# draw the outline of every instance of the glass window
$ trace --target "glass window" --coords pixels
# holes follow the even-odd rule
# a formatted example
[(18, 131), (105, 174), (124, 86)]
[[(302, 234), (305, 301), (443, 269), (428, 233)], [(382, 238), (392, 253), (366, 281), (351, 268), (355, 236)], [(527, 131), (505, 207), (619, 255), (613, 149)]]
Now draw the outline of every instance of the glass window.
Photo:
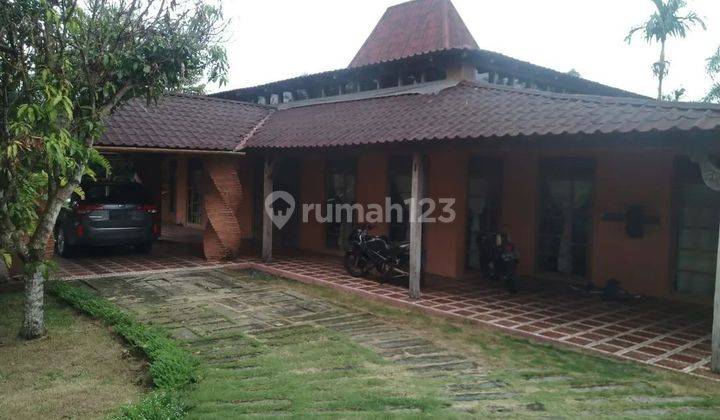
[(203, 177), (203, 172), (202, 163), (200, 160), (192, 159), (188, 163), (188, 203), (187, 222), (193, 224), (198, 224), (202, 223), (203, 211), (203, 197), (202, 193)]
[(325, 223), (326, 229), (326, 244), (329, 248), (338, 249), (343, 249), (352, 227), (352, 220), (348, 220), (346, 215), (347, 211), (342, 211), (342, 220), (335, 220), (339, 212), (338, 206), (355, 204), (355, 188), (356, 160), (353, 158), (327, 159), (326, 166), (326, 199), (328, 215), (333, 215), (332, 222)]
[(502, 184), (502, 161), (497, 159), (478, 157), (470, 158), (469, 167), (467, 235), (467, 263), (468, 267), (476, 269), (480, 268), (480, 258), (479, 241), (484, 234), (498, 232), (499, 224)]
[(540, 169), (540, 210), (538, 244), (538, 260), (539, 270), (577, 276), (586, 276), (588, 272), (589, 247), (592, 221), (592, 213), (591, 209), (593, 189), (594, 164), (593, 159), (564, 158), (543, 159)]
[(698, 165), (685, 157), (677, 159), (675, 163), (675, 179), (677, 203), (677, 234), (676, 241), (677, 249), (676, 262), (675, 285), (676, 290), (683, 293), (711, 296), (714, 292), (715, 277), (717, 258), (718, 236), (718, 217), (720, 213), (720, 193), (709, 188), (703, 182)]

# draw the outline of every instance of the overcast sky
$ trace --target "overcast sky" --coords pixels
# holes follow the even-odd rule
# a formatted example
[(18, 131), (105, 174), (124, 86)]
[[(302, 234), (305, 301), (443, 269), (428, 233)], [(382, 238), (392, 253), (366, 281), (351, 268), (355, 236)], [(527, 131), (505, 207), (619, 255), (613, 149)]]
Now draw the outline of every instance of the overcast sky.
[[(656, 82), (653, 78), (651, 64), (659, 59), (659, 45), (648, 45), (640, 36), (629, 46), (623, 40), (631, 27), (644, 21), (654, 11), (651, 0), (454, 0), (455, 5), (480, 47), (564, 72), (574, 68), (585, 78), (650, 96), (656, 96)], [(393, 0), (222, 0), (226, 17), (230, 19), (227, 48), (230, 62), (229, 84), (222, 89), (251, 86), (297, 76), (346, 67), (369, 34), (387, 7), (403, 1)], [(697, 12), (707, 23), (708, 30), (695, 29), (686, 39), (672, 40), (667, 45), (667, 57), (671, 64), (665, 92), (684, 86), (687, 90), (686, 101), (703, 98), (711, 82), (704, 69), (705, 61), (720, 44), (720, 0), (688, 0), (689, 8)]]

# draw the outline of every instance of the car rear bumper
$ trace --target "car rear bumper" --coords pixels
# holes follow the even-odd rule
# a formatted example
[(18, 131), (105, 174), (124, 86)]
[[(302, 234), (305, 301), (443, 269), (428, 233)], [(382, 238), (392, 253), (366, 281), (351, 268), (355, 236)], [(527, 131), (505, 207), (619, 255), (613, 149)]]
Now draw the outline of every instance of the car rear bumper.
[(146, 243), (155, 239), (151, 228), (145, 227), (126, 227), (100, 228), (84, 227), (84, 230), (81, 235), (74, 231), (70, 243), (74, 245), (114, 246), (115, 245), (132, 245)]

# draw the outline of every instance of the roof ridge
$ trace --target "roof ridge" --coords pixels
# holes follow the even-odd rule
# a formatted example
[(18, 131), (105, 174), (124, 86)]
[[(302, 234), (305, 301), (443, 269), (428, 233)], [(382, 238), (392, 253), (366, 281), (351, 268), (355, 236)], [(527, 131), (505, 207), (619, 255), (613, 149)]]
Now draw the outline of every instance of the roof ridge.
[(256, 132), (260, 130), (276, 111), (277, 110), (271, 110), (268, 114), (259, 121), (243, 138), (240, 142), (233, 150), (234, 152), (238, 152), (244, 149), (248, 141), (254, 136)]
[(720, 104), (707, 103), (703, 102), (678, 102), (660, 101), (653, 99), (622, 97), (599, 95), (563, 93), (534, 90), (509, 86), (493, 84), (487, 82), (475, 81), (462, 81), (457, 85), (467, 85), (491, 90), (508, 91), (529, 96), (536, 96), (595, 103), (614, 103), (632, 105), (638, 105), (653, 106), (659, 108), (701, 109), (713, 109), (720, 110)]

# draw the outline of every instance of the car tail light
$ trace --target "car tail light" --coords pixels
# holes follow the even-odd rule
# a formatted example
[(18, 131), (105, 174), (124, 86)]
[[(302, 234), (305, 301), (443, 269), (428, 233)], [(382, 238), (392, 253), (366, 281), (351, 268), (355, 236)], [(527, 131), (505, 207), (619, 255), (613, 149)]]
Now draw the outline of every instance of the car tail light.
[(92, 204), (78, 204), (75, 208), (75, 213), (80, 215), (84, 215), (95, 211), (104, 209), (102, 205)]
[(157, 212), (157, 207), (154, 205), (140, 205), (142, 206), (138, 206), (137, 209), (138, 210), (144, 211), (151, 214), (156, 214)]
[(84, 235), (84, 226), (81, 224), (79, 224), (76, 228), (76, 233), (78, 237), (83, 237)]

